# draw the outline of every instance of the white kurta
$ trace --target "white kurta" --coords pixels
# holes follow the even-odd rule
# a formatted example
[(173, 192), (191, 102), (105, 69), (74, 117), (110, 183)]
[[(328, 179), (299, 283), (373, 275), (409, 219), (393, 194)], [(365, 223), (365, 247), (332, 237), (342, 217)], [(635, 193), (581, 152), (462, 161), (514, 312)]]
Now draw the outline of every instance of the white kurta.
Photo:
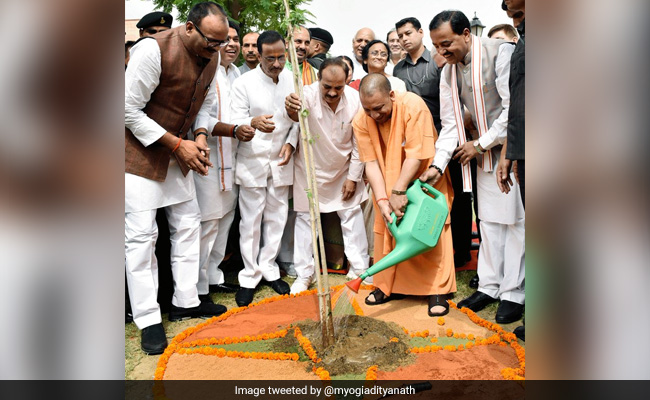
[[(510, 174), (514, 184), (509, 194), (504, 194), (499, 190), (494, 172), (486, 172), (478, 167), (477, 172), (478, 216), (481, 220), (504, 224), (512, 224), (524, 218), (524, 210), (520, 198), (519, 187), (514, 178), (514, 174)], [(496, 73), (495, 85), (501, 99), (501, 111), (498, 117), (488, 128), (488, 132), (479, 138), (479, 142), (484, 149), (492, 149), (492, 159), (498, 162), (501, 148), (496, 146), (503, 144), (507, 136), (507, 124), (509, 104), (509, 89), (508, 85), (510, 68), (510, 59), (514, 46), (501, 46), (494, 66)], [(433, 164), (445, 169), (455, 149), (458, 145), (458, 137), (452, 100), (451, 87), (446, 74), (442, 74), (440, 85), (440, 112), (442, 124), (442, 128), (436, 143), (436, 153)], [(471, 68), (470, 62), (459, 73)], [(449, 65), (444, 68), (461, 66)], [(476, 120), (476, 116), (472, 115), (472, 119)], [(486, 107), (491, 106), (486, 103)]]
[[(363, 177), (363, 163), (359, 161), (358, 151), (351, 124), (352, 120), (360, 108), (359, 96), (357, 91), (347, 86), (335, 112), (322, 99), (319, 88), (319, 81), (304, 88), (305, 107), (309, 110), (308, 120), (311, 133), (314, 137), (313, 152), (313, 159), (318, 187), (319, 204), (321, 213), (327, 213), (350, 208), (357, 206), (367, 198), (364, 188)], [(295, 176), (293, 189), (294, 207), (295, 212), (309, 212), (307, 193), (306, 169), (302, 152), (302, 146), (299, 146), (295, 155)], [(347, 179), (357, 182), (356, 193), (349, 199), (343, 202), (341, 191), (344, 183)]]
[(231, 105), (232, 119), (231, 123), (240, 125), (245, 124), (250, 125), (253, 117), (263, 115), (272, 115), (275, 128), (273, 132), (267, 133), (256, 130), (254, 138), (248, 142), (240, 142), (238, 145), (235, 178), (235, 183), (245, 187), (267, 187), (267, 178), (271, 173), (273, 186), (287, 186), (293, 183), (293, 156), (286, 166), (277, 166), (281, 159), (279, 155), (282, 147), (286, 143), (291, 144), (295, 150), (298, 136), (298, 124), (286, 117), (284, 109), (285, 98), (294, 91), (292, 73), (284, 69), (279, 76), (279, 80), (277, 84), (263, 72), (261, 68), (257, 68), (237, 78), (232, 89), (232, 101)]
[(364, 71), (362, 63), (359, 62), (356, 58), (355, 54), (353, 53), (350, 57), (353, 63), (354, 70), (352, 80), (356, 80), (361, 79), (367, 75), (367, 72)]
[[(207, 177), (195, 173), (194, 177), (197, 197), (201, 211), (202, 221), (222, 218), (227, 213), (236, 208), (238, 189), (234, 184), (231, 190), (223, 191), (220, 184), (221, 174), (221, 166), (219, 142), (219, 137), (209, 136), (207, 141), (210, 148), (210, 157), (215, 168), (210, 168)], [(232, 64), (227, 72), (223, 66), (219, 65), (216, 76), (215, 85), (218, 81), (219, 87), (217, 93), (220, 101), (214, 101), (210, 113), (212, 117), (208, 126), (209, 133), (217, 122), (231, 123), (231, 95), (233, 83), (241, 74), (237, 67)], [(223, 170), (224, 174), (229, 174), (231, 179), (234, 177), (234, 170), (238, 140), (222, 136), (221, 141), (231, 141), (230, 149), (232, 156), (232, 168)], [(227, 150), (228, 146), (223, 148)]]
[[(158, 85), (162, 70), (160, 48), (155, 40), (146, 39), (139, 42), (132, 48), (132, 54), (125, 76), (125, 125), (144, 146), (148, 146), (159, 140), (167, 131), (145, 114), (143, 110)], [(183, 176), (175, 157), (171, 157), (167, 176), (164, 182), (159, 182), (125, 172), (125, 212), (134, 212), (157, 209), (190, 200), (195, 196), (195, 188), (191, 170), (187, 176)], [(197, 118), (197, 123), (203, 123), (197, 126), (207, 127), (207, 122), (209, 118), (209, 109), (215, 99), (215, 91), (210, 89)]]

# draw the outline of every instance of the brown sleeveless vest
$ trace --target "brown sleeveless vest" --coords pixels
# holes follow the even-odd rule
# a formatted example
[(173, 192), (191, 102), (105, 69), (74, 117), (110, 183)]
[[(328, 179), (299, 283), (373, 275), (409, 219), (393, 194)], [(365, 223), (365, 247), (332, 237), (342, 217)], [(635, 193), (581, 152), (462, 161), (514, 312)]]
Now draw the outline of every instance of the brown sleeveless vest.
[[(184, 25), (156, 34), (155, 39), (160, 46), (162, 70), (158, 86), (153, 92), (149, 101), (143, 111), (168, 132), (183, 138), (190, 129), (203, 103), (216, 72), (216, 59), (207, 60), (192, 53), (187, 42)], [(171, 154), (171, 150), (157, 143), (145, 147), (132, 133), (129, 129), (125, 127), (125, 172), (162, 182), (166, 178)], [(188, 166), (179, 160), (179, 166), (185, 176), (189, 171)]]

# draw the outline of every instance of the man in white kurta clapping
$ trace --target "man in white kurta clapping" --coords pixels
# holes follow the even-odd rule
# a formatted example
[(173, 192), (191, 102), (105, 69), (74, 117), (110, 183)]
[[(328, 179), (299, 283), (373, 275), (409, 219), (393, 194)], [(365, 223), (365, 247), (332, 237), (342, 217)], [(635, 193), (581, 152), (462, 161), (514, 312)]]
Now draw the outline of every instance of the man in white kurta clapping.
[[(363, 163), (359, 160), (358, 151), (351, 124), (352, 120), (360, 108), (359, 93), (345, 84), (349, 66), (339, 57), (324, 60), (318, 73), (319, 81), (304, 88), (304, 107), (309, 110), (308, 121), (311, 135), (315, 138), (313, 146), (313, 160), (317, 183), (319, 206), (322, 213), (336, 212), (340, 218), (344, 244), (344, 251), (350, 265), (349, 276), (355, 278), (366, 270), (369, 262), (367, 237), (360, 203), (367, 199), (363, 181)], [(306, 290), (314, 279), (314, 267), (312, 237), (307, 190), (306, 169), (302, 154), (303, 148), (299, 147), (296, 155), (294, 175), (294, 208), (297, 213), (294, 240), (294, 264), (298, 277), (291, 287), (292, 295)], [(286, 98), (285, 109), (290, 118), (297, 122), (301, 103), (299, 96), (293, 93)]]
[(284, 39), (277, 31), (266, 31), (258, 37), (259, 66), (236, 80), (233, 85), (231, 109), (232, 123), (252, 126), (256, 131), (252, 141), (239, 143), (236, 163), (235, 182), (240, 187), (239, 202), (241, 216), (240, 229), (240, 247), (244, 268), (238, 275), (240, 287), (235, 297), (238, 306), (246, 306), (252, 302), (256, 287), (263, 278), (278, 294), (289, 294), (289, 284), (280, 279), (280, 272), (276, 261), (280, 248), (281, 237), (287, 220), (289, 187), (293, 182), (293, 164), (292, 155), (297, 143), (298, 125), (284, 115), (284, 98), (294, 90), (291, 72), (283, 69), (286, 61)]

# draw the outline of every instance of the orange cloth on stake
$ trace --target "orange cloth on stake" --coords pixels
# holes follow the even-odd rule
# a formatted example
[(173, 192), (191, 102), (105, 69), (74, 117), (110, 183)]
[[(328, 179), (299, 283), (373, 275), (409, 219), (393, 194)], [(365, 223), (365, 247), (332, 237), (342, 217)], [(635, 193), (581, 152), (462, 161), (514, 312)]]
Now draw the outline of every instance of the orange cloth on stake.
[[(397, 94), (393, 103), (388, 140), (384, 143), (378, 124), (362, 110), (358, 113), (353, 122), (354, 133), (357, 139), (360, 159), (365, 162), (376, 160), (384, 178), (386, 193), (390, 193), (400, 174), (405, 158), (422, 160), (423, 162), (414, 179), (427, 169), (435, 154), (435, 141), (437, 136), (432, 117), (424, 101), (418, 95), (408, 92), (403, 94)], [(388, 296), (393, 292), (412, 295), (446, 294), (457, 291), (453, 259), (453, 249), (449, 216), (448, 217), (437, 246), (430, 251), (410, 259), (378, 273), (374, 277), (374, 284)], [(376, 263), (394, 248), (395, 242), (388, 230), (376, 203), (373, 199), (375, 209), (374, 237), (375, 244), (374, 257)], [(445, 195), (450, 210), (453, 199), (453, 191), (449, 177), (446, 172), (434, 187)]]

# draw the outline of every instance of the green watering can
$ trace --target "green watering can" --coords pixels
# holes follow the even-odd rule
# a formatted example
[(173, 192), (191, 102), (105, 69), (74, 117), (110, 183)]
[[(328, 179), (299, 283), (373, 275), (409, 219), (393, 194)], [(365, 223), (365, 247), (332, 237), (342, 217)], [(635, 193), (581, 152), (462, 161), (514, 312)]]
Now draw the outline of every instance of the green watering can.
[[(395, 248), (356, 279), (345, 284), (357, 294), (362, 281), (366, 278), (395, 265), (434, 248), (437, 244), (449, 212), (445, 196), (428, 184), (416, 179), (406, 191), (408, 202), (405, 212), (399, 224), (394, 213), (391, 214), (393, 221), (388, 227), (396, 242)], [(433, 197), (424, 192), (423, 187), (427, 190)]]

